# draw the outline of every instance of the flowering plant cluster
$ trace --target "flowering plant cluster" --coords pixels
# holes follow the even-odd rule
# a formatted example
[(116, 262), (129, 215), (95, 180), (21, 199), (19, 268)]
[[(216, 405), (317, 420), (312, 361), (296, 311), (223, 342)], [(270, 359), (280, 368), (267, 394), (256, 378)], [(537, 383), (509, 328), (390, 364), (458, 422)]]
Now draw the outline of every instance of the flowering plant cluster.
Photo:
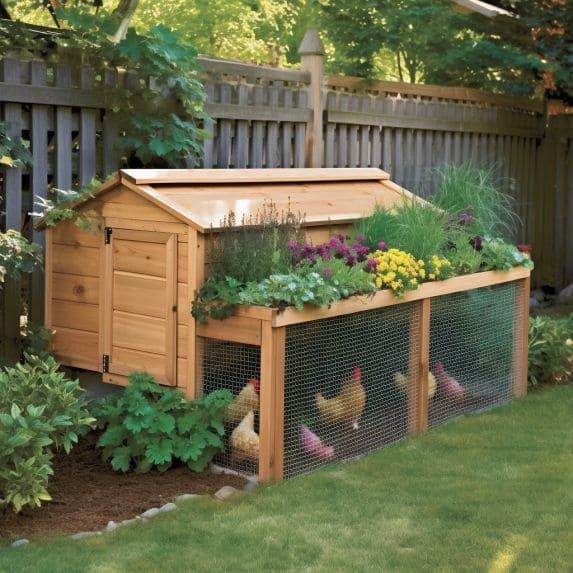
[(366, 261), (370, 252), (369, 247), (364, 244), (364, 235), (359, 235), (351, 245), (346, 244), (350, 237), (339, 234), (334, 236), (326, 243), (316, 246), (306, 243), (298, 243), (294, 241), (289, 241), (288, 245), (294, 266), (299, 266), (304, 263), (307, 262), (313, 265), (320, 259), (326, 260), (335, 259), (344, 260), (347, 265), (351, 267), (355, 265)]
[(420, 283), (426, 278), (425, 264), (423, 260), (417, 260), (409, 253), (393, 248), (386, 251), (377, 250), (368, 261), (370, 267), (376, 275), (375, 282), (376, 286), (381, 289), (390, 288), (396, 296), (402, 296), (406, 290), (414, 290), (418, 288)]
[(429, 281), (442, 280), (449, 278), (455, 275), (455, 272), (451, 263), (448, 259), (434, 254), (427, 263), (425, 270), (426, 279)]

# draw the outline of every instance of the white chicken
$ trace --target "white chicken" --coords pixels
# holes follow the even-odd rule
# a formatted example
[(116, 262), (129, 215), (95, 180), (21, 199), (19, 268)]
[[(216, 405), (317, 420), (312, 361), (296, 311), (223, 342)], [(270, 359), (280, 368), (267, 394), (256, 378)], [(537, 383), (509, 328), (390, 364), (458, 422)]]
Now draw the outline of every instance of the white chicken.
[(237, 427), (233, 431), (230, 438), (231, 454), (231, 462), (237, 464), (246, 461), (254, 463), (258, 463), (259, 457), (259, 436), (254, 429), (254, 413), (251, 409)]

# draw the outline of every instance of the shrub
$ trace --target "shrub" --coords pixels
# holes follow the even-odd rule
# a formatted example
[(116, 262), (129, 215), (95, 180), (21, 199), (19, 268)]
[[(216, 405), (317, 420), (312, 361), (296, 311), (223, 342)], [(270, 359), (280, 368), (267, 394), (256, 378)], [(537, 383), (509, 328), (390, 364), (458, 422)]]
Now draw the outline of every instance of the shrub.
[(79, 386), (79, 381), (67, 379), (64, 373), (59, 370), (59, 365), (52, 356), (43, 360), (36, 356), (25, 354), (25, 363), (17, 365), (11, 368), (5, 368), (0, 374), (0, 411), (8, 411), (14, 403), (24, 410), (28, 405), (43, 406), (43, 420), (49, 424), (58, 422), (51, 436), (55, 448), (62, 448), (68, 453), (80, 435), (88, 431), (95, 421), (89, 414), (86, 407), (82, 402), (83, 389)]
[(154, 467), (161, 471), (167, 470), (175, 460), (179, 460), (195, 471), (202, 471), (217, 452), (223, 449), (222, 437), (224, 433), (223, 419), (225, 410), (232, 400), (232, 394), (226, 390), (219, 390), (192, 401), (187, 400), (180, 390), (161, 387), (152, 376), (144, 372), (134, 372), (129, 377), (129, 383), (123, 392), (111, 396), (96, 405), (92, 411), (98, 419), (98, 425), (105, 429), (97, 444), (103, 451), (103, 460), (110, 460), (114, 470), (126, 472), (132, 469), (139, 473), (145, 473)]
[(50, 499), (47, 489), (49, 476), (53, 473), (52, 466), (53, 450), (61, 447), (68, 453), (81, 434), (88, 430), (95, 420), (91, 418), (81, 402), (82, 391), (78, 382), (67, 379), (63, 373), (58, 371), (58, 365), (51, 356), (43, 360), (35, 356), (25, 354), (26, 362), (0, 371), (0, 506), (12, 506), (17, 513), (25, 506), (39, 506), (42, 501)]
[(532, 317), (529, 322), (528, 367), (528, 387), (534, 387), (542, 383), (565, 383), (573, 380), (573, 313), (567, 318), (557, 319), (545, 316)]

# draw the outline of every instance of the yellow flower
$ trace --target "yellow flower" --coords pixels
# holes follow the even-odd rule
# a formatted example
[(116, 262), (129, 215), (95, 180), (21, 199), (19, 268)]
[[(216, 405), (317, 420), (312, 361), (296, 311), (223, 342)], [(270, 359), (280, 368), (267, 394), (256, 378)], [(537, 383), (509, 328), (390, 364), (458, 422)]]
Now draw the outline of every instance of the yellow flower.
[(431, 280), (435, 280), (436, 277), (434, 273), (430, 273), (429, 275), (429, 279)]
[(425, 270), (424, 269), (420, 269), (418, 275), (419, 273), (420, 278), (424, 279), (426, 276)]

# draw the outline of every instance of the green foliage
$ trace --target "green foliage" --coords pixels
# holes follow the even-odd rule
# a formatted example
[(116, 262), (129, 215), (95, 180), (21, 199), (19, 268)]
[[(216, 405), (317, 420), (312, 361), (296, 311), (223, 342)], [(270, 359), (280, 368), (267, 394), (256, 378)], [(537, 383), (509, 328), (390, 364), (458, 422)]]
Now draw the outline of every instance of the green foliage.
[(402, 202), (396, 205), (392, 210), (377, 204), (372, 213), (368, 216), (357, 221), (355, 227), (357, 231), (365, 236), (366, 243), (374, 250), (380, 241), (384, 242), (387, 247), (394, 248), (410, 253), (417, 259), (429, 260), (431, 256), (440, 252), (447, 242), (446, 224), (447, 220), (446, 216), (432, 205), (424, 201), (404, 198)]
[(35, 204), (40, 210), (30, 214), (37, 218), (43, 218), (46, 226), (54, 226), (61, 221), (71, 220), (79, 227), (85, 230), (91, 230), (91, 225), (88, 212), (79, 212), (75, 207), (79, 204), (88, 199), (94, 197), (94, 191), (103, 183), (94, 178), (89, 184), (78, 190), (65, 190), (54, 188), (50, 190), (51, 197), (47, 198), (37, 197)]
[(438, 178), (438, 191), (431, 199), (434, 204), (449, 214), (456, 222), (461, 223), (468, 233), (475, 235), (501, 237), (508, 239), (512, 239), (516, 232), (520, 221), (515, 211), (515, 200), (509, 195), (502, 192), (496, 187), (494, 179), (494, 170), (479, 168), (469, 164), (456, 165), (448, 163), (436, 171)]
[(485, 237), (483, 243), (482, 254), (482, 265), (484, 270), (510, 270), (515, 267), (522, 266), (529, 269), (533, 269), (534, 265), (529, 256), (521, 252), (513, 245), (499, 238), (491, 238)]
[(307, 304), (319, 307), (327, 307), (339, 300), (360, 292), (370, 292), (374, 290), (371, 276), (358, 266), (352, 267), (347, 267), (342, 260), (317, 261), (316, 267), (306, 264), (286, 274), (275, 274), (257, 283), (253, 282), (248, 283), (239, 295), (241, 304), (282, 307), (291, 305), (300, 311)]
[(50, 499), (47, 489), (49, 476), (53, 474), (52, 465), (53, 449), (62, 447), (68, 453), (80, 435), (86, 432), (95, 421), (88, 413), (81, 401), (82, 390), (77, 381), (68, 380), (58, 369), (58, 365), (51, 356), (43, 360), (33, 355), (25, 355), (26, 362), (0, 371), (0, 507), (11, 506), (17, 513), (25, 506), (39, 506), (42, 501)]
[(198, 76), (197, 52), (184, 36), (163, 25), (153, 25), (142, 35), (130, 27), (125, 38), (115, 44), (114, 37), (118, 24), (116, 15), (101, 9), (96, 15), (81, 6), (58, 9), (57, 13), (75, 32), (59, 41), (83, 51), (87, 59), (98, 63), (105, 62), (108, 66), (124, 68), (137, 75), (139, 79), (117, 88), (107, 88), (107, 93), (120, 130), (124, 136), (118, 139), (116, 143), (130, 161), (135, 157), (140, 163), (162, 167), (186, 167), (188, 162), (196, 162), (201, 154), (202, 141), (206, 134), (199, 124), (209, 120), (203, 111), (205, 96), (203, 87)]
[(29, 149), (29, 142), (23, 139), (19, 136), (13, 136), (9, 135), (6, 123), (0, 121), (0, 166), (15, 167), (23, 167), (30, 166), (32, 162), (32, 156)]
[(466, 231), (459, 229), (453, 229), (448, 234), (448, 243), (444, 251), (445, 255), (450, 262), (455, 275), (461, 275), (479, 272), (482, 264), (482, 259), (481, 252), (477, 250), (472, 243), (472, 238)]
[(195, 471), (202, 471), (217, 452), (223, 449), (222, 437), (224, 433), (223, 419), (225, 410), (232, 400), (232, 394), (226, 390), (219, 390), (192, 401), (187, 400), (181, 391), (162, 387), (146, 372), (134, 372), (129, 377), (129, 383), (123, 392), (110, 396), (92, 410), (98, 419), (99, 426), (105, 429), (97, 445), (103, 449), (103, 458), (110, 461), (114, 470), (126, 472), (132, 469), (139, 473), (145, 473), (154, 467), (165, 472), (177, 459)]
[(43, 415), (46, 422), (58, 422), (58, 430), (52, 434), (55, 449), (62, 447), (68, 453), (78, 440), (78, 436), (84, 433), (92, 426), (95, 421), (89, 414), (85, 406), (82, 402), (83, 389), (79, 386), (79, 381), (67, 379), (65, 374), (59, 370), (59, 365), (50, 355), (44, 360), (36, 356), (25, 354), (25, 362), (10, 368), (6, 368), (0, 372), (0, 410), (8, 410), (11, 404), (18, 404), (23, 410), (28, 404), (44, 407)]
[(50, 346), (54, 333), (54, 331), (41, 325), (28, 324), (24, 334), (23, 343), (24, 352), (29, 355), (36, 356), (42, 360), (47, 360), (50, 355), (51, 357)]
[(213, 261), (213, 275), (220, 279), (228, 275), (241, 282), (260, 281), (273, 274), (287, 272), (291, 267), (291, 255), (288, 245), (289, 241), (298, 241), (301, 236), (302, 217), (291, 212), (290, 208), (280, 213), (273, 202), (266, 202), (254, 215), (244, 216), (238, 225), (234, 212), (230, 212), (224, 220), (220, 231), (211, 235), (209, 246), (209, 260)]
[(7, 277), (15, 280), (19, 279), (22, 273), (31, 273), (38, 266), (42, 265), (41, 247), (35, 243), (31, 243), (17, 231), (13, 230), (9, 230), (5, 233), (0, 233), (0, 290)]
[(25, 506), (37, 507), (44, 501), (52, 499), (47, 491), (48, 479), (53, 473), (51, 464), (52, 454), (49, 448), (53, 442), (51, 436), (58, 428), (57, 420), (51, 423), (46, 421), (44, 413), (45, 407), (28, 404), (23, 411), (15, 402), (0, 412), (0, 507), (12, 507), (17, 513)]
[(214, 277), (209, 277), (198, 291), (196, 291), (191, 313), (193, 317), (201, 323), (205, 323), (209, 317), (219, 320), (221, 320), (231, 315), (234, 305), (240, 302), (239, 293), (244, 284), (229, 276), (225, 276), (222, 280)]
[(544, 383), (563, 383), (573, 381), (573, 312), (569, 317), (557, 319), (545, 316), (530, 317), (529, 328), (528, 361), (528, 387), (534, 387)]

